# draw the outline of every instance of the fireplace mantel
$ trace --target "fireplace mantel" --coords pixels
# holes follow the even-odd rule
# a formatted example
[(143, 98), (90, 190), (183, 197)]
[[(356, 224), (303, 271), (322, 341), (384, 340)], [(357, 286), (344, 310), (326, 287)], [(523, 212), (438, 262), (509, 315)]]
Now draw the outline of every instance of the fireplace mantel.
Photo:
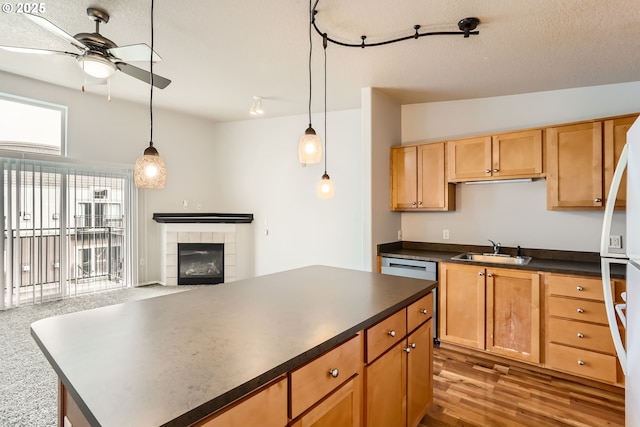
[(232, 223), (236, 224), (243, 223), (251, 223), (253, 220), (253, 214), (242, 214), (220, 213), (153, 213), (153, 220), (159, 223)]

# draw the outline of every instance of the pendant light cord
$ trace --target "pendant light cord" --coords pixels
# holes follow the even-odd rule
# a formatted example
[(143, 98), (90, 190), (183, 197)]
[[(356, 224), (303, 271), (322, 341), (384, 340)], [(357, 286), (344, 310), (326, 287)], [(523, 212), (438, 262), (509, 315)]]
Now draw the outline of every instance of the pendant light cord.
[(325, 144), (324, 153), (324, 174), (327, 175), (327, 112), (327, 56), (326, 52), (327, 46), (327, 35), (325, 32), (323, 35), (324, 63), (324, 146)]
[(308, 63), (309, 79), (309, 101), (308, 105), (309, 121), (309, 128), (313, 127), (312, 126), (311, 115), (312, 89), (312, 30), (312, 26), (314, 11), (312, 4), (312, 0), (310, 0), (309, 3), (309, 48), (309, 59)]
[(153, 101), (153, 64), (154, 42), (154, 0), (151, 0), (151, 42), (150, 65), (150, 101), (149, 105), (150, 113), (150, 146), (153, 146), (153, 107), (152, 109)]

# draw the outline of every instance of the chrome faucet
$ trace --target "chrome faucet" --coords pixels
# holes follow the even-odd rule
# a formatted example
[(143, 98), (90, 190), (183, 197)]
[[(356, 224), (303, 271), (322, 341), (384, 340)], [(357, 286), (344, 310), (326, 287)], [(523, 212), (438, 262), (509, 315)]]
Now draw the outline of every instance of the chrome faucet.
[(493, 241), (489, 239), (490, 243), (491, 242), (493, 249), (493, 253), (494, 255), (498, 255), (501, 247), (500, 243), (496, 243)]

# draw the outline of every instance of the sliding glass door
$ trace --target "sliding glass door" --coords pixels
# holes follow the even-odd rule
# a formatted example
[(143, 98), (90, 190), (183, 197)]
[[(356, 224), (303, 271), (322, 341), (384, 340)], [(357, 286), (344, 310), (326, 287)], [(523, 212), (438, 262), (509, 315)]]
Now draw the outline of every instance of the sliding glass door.
[(130, 286), (135, 273), (131, 262), (132, 242), (133, 194), (134, 190), (130, 171), (95, 167), (81, 164), (30, 160), (14, 158), (0, 158), (0, 201), (0, 217), (4, 217), (4, 239), (0, 239), (0, 252), (5, 254), (0, 259), (0, 288), (5, 296), (0, 301), (0, 309), (27, 303), (36, 303), (84, 293)]

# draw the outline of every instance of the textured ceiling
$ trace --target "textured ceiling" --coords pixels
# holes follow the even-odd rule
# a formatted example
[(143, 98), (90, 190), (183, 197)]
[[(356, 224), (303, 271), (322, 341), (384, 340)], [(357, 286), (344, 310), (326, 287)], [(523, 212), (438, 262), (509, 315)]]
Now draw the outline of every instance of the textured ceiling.
[[(457, 23), (462, 17), (479, 17), (479, 35), (465, 39), (461, 36), (433, 36), (380, 47), (350, 48), (328, 45), (328, 110), (359, 109), (361, 87), (378, 87), (402, 104), (484, 97), (635, 81), (640, 80), (640, 8), (636, 0), (605, 1), (601, 0), (401, 0), (319, 0), (316, 24), (336, 40), (358, 43), (363, 33), (371, 43), (389, 37), (412, 35), (414, 24), (421, 24), (421, 31), (457, 31)], [(174, 81), (164, 90), (154, 90), (154, 104), (199, 115), (218, 121), (247, 119), (253, 95), (263, 96), (267, 117), (306, 113), (308, 106), (308, 0), (257, 1), (253, 0), (185, 0), (155, 2), (155, 49), (164, 59), (153, 67), (155, 72)], [(121, 46), (150, 41), (150, 1), (102, 0), (59, 0), (43, 3), (47, 9), (41, 15), (69, 33), (94, 32), (94, 24), (86, 16), (87, 6), (104, 8), (111, 16), (110, 22), (101, 26), (100, 33)], [(33, 55), (0, 51), (0, 70), (81, 90), (82, 74), (73, 57)], [(75, 48), (17, 13), (0, 14), (0, 45), (66, 50)], [(119, 72), (111, 80), (111, 96), (146, 103), (149, 97), (148, 85)], [(323, 110), (322, 38), (313, 32), (313, 112)], [(90, 86), (90, 92), (106, 95), (106, 86)], [(147, 63), (131, 63), (147, 70)]]

